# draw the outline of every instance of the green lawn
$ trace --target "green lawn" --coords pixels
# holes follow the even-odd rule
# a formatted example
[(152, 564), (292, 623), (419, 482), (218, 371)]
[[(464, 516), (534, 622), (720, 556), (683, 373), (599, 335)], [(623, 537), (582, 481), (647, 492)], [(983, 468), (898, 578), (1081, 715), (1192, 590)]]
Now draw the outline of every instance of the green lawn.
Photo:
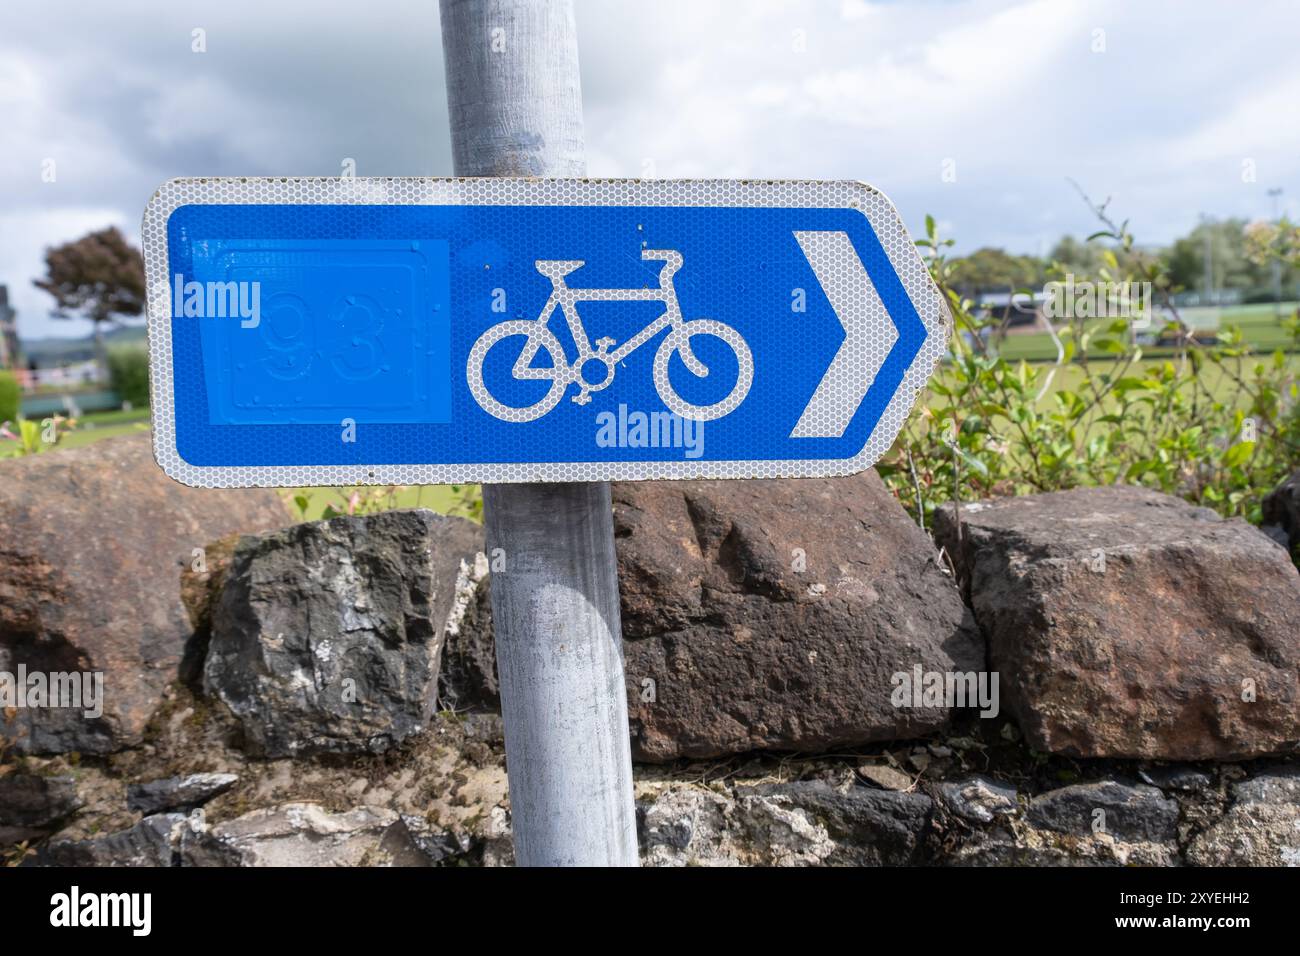
[(140, 422), (148, 423), (150, 419), (150, 411), (147, 407), (128, 410), (120, 409), (111, 411), (95, 412), (83, 415), (78, 421), (79, 428), (90, 429), (110, 425)]
[(80, 423), (77, 428), (63, 437), (58, 446), (60, 448), (75, 448), (84, 446), (106, 438), (149, 431), (147, 416), (145, 421), (131, 421), (115, 424), (97, 424), (92, 427), (86, 427)]
[(1247, 305), (1225, 307), (1219, 318), (1219, 324), (1224, 326), (1236, 324), (1242, 326), (1261, 324), (1276, 324), (1278, 312), (1283, 316), (1294, 314), (1300, 306), (1300, 302), (1292, 301), (1285, 301), (1276, 306), (1272, 303), (1259, 303)]
[[(1053, 392), (1064, 390), (1077, 391), (1084, 378), (1084, 371), (1078, 364), (1072, 364), (1058, 369), (1040, 403), (1040, 407), (1054, 406)], [(1207, 364), (1200, 374), (1210, 393), (1218, 400), (1226, 399), (1237, 387), (1231, 377), (1218, 367)], [(1165, 362), (1166, 357), (1143, 358), (1124, 372), (1125, 377), (1142, 377), (1147, 370)], [(1288, 355), (1288, 365), (1293, 375), (1300, 376), (1300, 353)], [(1243, 361), (1243, 374), (1249, 381), (1253, 364), (1262, 360), (1262, 356), (1252, 356)], [(1095, 373), (1105, 363), (1092, 360), (1091, 364)], [(1047, 371), (1040, 365), (1036, 368), (1041, 372)]]
[[(1295, 343), (1281, 324), (1272, 303), (1223, 308), (1182, 309), (1179, 314), (1191, 327), (1201, 332), (1209, 332), (1235, 325), (1240, 328), (1248, 344), (1257, 352), (1271, 352), (1280, 347), (1291, 348)], [(1009, 361), (1051, 362), (1056, 360), (1056, 349), (1046, 331), (1009, 334), (1000, 344), (998, 353)], [(1144, 352), (1151, 357), (1166, 357), (1175, 353), (1172, 348), (1144, 347)], [(1281, 304), (1281, 315), (1285, 317), (1294, 315), (1300, 303), (1286, 302)], [(1089, 327), (1099, 332), (1112, 320), (1099, 318)], [(1090, 349), (1090, 355), (1105, 357), (1105, 353)]]

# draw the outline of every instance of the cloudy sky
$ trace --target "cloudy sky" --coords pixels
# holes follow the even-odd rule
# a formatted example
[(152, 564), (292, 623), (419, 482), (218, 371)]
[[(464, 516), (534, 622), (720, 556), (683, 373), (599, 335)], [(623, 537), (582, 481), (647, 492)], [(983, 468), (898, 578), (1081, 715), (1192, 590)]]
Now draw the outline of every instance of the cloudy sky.
[[(931, 212), (967, 251), (983, 244), (1043, 254), (1062, 233), (1088, 234), (1094, 226), (1068, 177), (1130, 219), (1142, 242), (1163, 243), (1191, 229), (1200, 213), (1260, 218), (1270, 213), (1269, 189), (1279, 187), (1291, 216), (1300, 208), (1300, 6), (1290, 0), (1155, 2), (1140, 0), (921, 0), (885, 3), (864, 0), (577, 0), (590, 173), (599, 176), (856, 178), (888, 193), (914, 231)], [(30, 284), (42, 270), (43, 248), (113, 223), (138, 240), (141, 211), (156, 185), (177, 175), (338, 175), (344, 158), (355, 158), (358, 175), (449, 175), (451, 168), (436, 0), (113, 0), (0, 0), (0, 282), (9, 285), (24, 337), (87, 334), (89, 324), (48, 319), (49, 299)], [(191, 52), (194, 29), (206, 30), (206, 53)], [(52, 159), (55, 182), (42, 181)]]

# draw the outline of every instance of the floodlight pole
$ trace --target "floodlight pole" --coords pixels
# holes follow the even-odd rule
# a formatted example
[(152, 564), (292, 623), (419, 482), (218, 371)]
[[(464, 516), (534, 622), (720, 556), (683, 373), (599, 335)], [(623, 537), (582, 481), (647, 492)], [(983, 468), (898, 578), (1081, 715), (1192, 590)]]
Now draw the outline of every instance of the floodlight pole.
[[(488, 549), (505, 567), (492, 573), (491, 589), (516, 861), (521, 866), (605, 865), (636, 866), (638, 861), (610, 489), (608, 482), (484, 486), (483, 493)], [(439, 0), (455, 173), (460, 176), (583, 177), (586, 171), (575, 21), (571, 0)]]

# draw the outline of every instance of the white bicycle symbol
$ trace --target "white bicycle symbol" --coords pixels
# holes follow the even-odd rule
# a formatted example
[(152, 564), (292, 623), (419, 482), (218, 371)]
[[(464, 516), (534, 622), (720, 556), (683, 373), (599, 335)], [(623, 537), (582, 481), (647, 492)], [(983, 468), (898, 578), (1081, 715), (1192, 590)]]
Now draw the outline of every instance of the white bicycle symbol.
[[(506, 320), (487, 329), (471, 348), (467, 364), (467, 378), (472, 394), (483, 409), (500, 420), (515, 422), (533, 421), (554, 409), (571, 383), (581, 388), (572, 400), (580, 405), (590, 402), (590, 393), (605, 389), (612, 383), (616, 367), (625, 357), (667, 327), (671, 330), (658, 347), (652, 367), (657, 393), (668, 408), (682, 418), (704, 421), (720, 418), (738, 407), (749, 391), (753, 377), (753, 359), (747, 344), (734, 328), (713, 319), (683, 320), (672, 279), (683, 263), (682, 254), (671, 250), (642, 250), (642, 260), (663, 260), (658, 289), (570, 289), (564, 278), (585, 264), (585, 260), (536, 260), (536, 269), (550, 280), (554, 289), (537, 320)], [(696, 335), (710, 335), (722, 340), (734, 353), (738, 366), (737, 383), (724, 399), (709, 405), (694, 405), (682, 399), (672, 387), (668, 373), (670, 357), (677, 352), (690, 372), (703, 379), (710, 369), (693, 354), (689, 340)], [(662, 301), (665, 313), (616, 349), (614, 339), (602, 337), (592, 347), (575, 304), (581, 301)], [(484, 383), (483, 368), (490, 348), (511, 336), (525, 336), (526, 343), (511, 372), (516, 380), (552, 381), (551, 387), (541, 401), (522, 407), (507, 405), (494, 398)], [(557, 337), (547, 327), (557, 307), (565, 316), (579, 356), (570, 364)], [(531, 363), (541, 349), (550, 355), (551, 367), (533, 368)]]

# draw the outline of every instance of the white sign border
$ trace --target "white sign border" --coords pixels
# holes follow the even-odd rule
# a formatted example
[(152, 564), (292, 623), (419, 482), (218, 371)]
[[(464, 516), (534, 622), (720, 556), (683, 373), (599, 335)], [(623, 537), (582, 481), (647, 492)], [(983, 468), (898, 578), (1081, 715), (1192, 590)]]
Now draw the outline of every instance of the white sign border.
[[(892, 203), (870, 184), (854, 181), (341, 177), (248, 177), (244, 178), (177, 178), (162, 185), (148, 202), (143, 219), (142, 236), (148, 294), (148, 317), (154, 454), (165, 473), (186, 486), (213, 488), (446, 484), (676, 479), (743, 479), (844, 476), (870, 468), (892, 444), (946, 348), (950, 325), (949, 312)], [(176, 445), (171, 329), (171, 285), (168, 273), (167, 224), (172, 211), (189, 204), (660, 206), (803, 208), (854, 208), (866, 215), (926, 330), (927, 337), (860, 453), (853, 458), (824, 460), (708, 460), (593, 462), (270, 466), (195, 466), (180, 457)]]

